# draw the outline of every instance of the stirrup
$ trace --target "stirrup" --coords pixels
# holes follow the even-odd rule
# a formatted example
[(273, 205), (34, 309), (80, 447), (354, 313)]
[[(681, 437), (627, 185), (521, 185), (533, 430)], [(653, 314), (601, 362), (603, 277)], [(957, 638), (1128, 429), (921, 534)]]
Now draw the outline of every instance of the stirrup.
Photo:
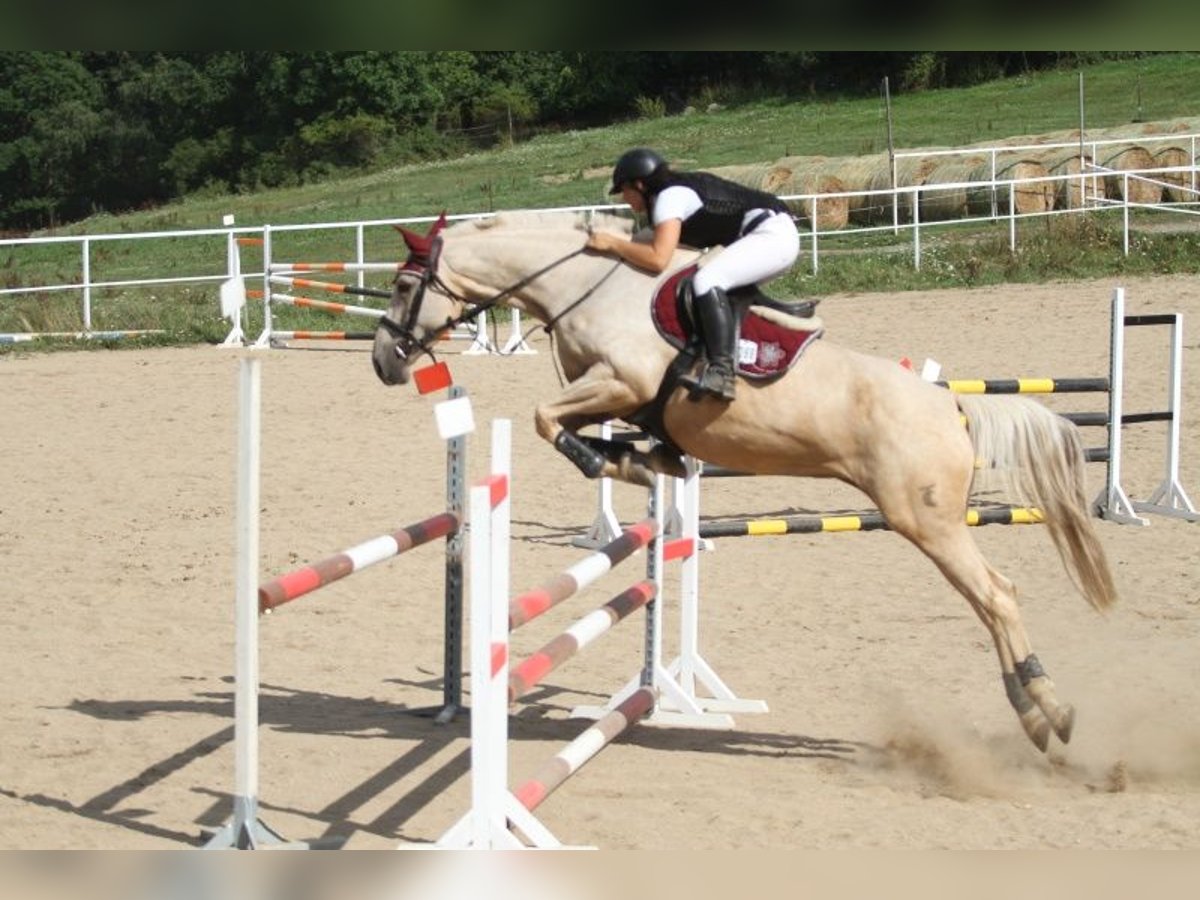
[(730, 365), (713, 362), (707, 362), (698, 378), (690, 374), (681, 377), (679, 382), (690, 390), (693, 399), (699, 399), (699, 395), (707, 395), (728, 402), (735, 400), (735, 375)]

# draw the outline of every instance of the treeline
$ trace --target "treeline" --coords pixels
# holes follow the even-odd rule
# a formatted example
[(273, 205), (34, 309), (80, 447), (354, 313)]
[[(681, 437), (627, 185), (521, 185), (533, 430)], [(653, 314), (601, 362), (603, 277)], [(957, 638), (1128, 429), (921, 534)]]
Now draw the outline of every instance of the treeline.
[(688, 104), (766, 96), (852, 96), (875, 91), (886, 74), (894, 91), (965, 85), (1033, 69), (1084, 62), (1078, 53), (1036, 52), (531, 51), (201, 52), (4, 51), (0, 53), (0, 228), (11, 231), (53, 226), (101, 211), (115, 212), (158, 204), (188, 193), (246, 191), (317, 180), (337, 171), (452, 157), (476, 146), (542, 130), (594, 126), (625, 117), (672, 113)]

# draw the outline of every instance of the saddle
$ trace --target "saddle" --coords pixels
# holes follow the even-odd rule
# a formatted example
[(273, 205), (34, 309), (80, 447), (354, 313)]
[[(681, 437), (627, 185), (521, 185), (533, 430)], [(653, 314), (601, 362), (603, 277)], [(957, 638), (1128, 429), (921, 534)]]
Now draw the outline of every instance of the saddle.
[[(769, 297), (754, 286), (729, 291), (729, 296), (738, 326), (736, 364), (738, 373), (750, 379), (764, 380), (778, 377), (787, 372), (811, 343), (823, 334), (824, 326), (814, 314), (817, 301), (809, 300), (789, 304)], [(657, 331), (678, 353), (665, 373), (654, 398), (648, 403), (621, 418), (656, 438), (671, 452), (682, 458), (683, 452), (666, 429), (664, 415), (668, 401), (679, 385), (680, 377), (693, 367), (701, 351), (692, 310), (691, 279), (699, 265), (691, 265), (671, 274), (654, 293), (651, 300), (651, 315)], [(582, 439), (605, 454), (613, 449), (597, 438)]]
[[(784, 374), (800, 357), (809, 344), (823, 334), (824, 325), (815, 314), (816, 300), (788, 302), (769, 297), (755, 285), (730, 290), (728, 294), (737, 322), (737, 335), (735, 360), (738, 373), (750, 379), (770, 379)], [(652, 320), (662, 337), (678, 350), (690, 350), (699, 341), (693, 312), (692, 277), (699, 266), (691, 265), (672, 274), (655, 292), (651, 305)]]

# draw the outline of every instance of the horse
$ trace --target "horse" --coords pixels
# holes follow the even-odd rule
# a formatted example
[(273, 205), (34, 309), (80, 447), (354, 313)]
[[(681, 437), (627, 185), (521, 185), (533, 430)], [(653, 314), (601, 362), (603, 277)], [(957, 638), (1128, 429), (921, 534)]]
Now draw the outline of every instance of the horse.
[[(969, 604), (990, 634), (999, 660), (1003, 689), (1027, 737), (1046, 753), (1051, 732), (1066, 744), (1074, 728), (1075, 710), (1059, 694), (1036, 655), (1020, 616), (1014, 584), (985, 560), (966, 523), (968, 500), (979, 488), (976, 472), (987, 471), (1020, 501), (1039, 509), (1065, 570), (1077, 590), (1100, 613), (1117, 601), (1114, 581), (1084, 493), (1084, 453), (1078, 427), (1035, 400), (1022, 396), (954, 394), (896, 363), (839, 346), (826, 338), (810, 342), (797, 362), (777, 377), (755, 381), (739, 378), (734, 402), (691, 396), (665, 376), (681, 354), (659, 332), (649, 313), (650, 298), (664, 279), (585, 248), (589, 229), (601, 226), (631, 236), (633, 223), (616, 217), (524, 211), (459, 222), (446, 229), (444, 215), (425, 236), (400, 228), (410, 255), (395, 281), (390, 304), (376, 331), (371, 360), (378, 378), (386, 385), (405, 384), (415, 363), (446, 331), (499, 305), (517, 309), (543, 323), (567, 384), (561, 394), (535, 407), (535, 430), (590, 478), (607, 476), (644, 485), (656, 473), (682, 475), (681, 451), (707, 462), (748, 473), (838, 479), (864, 492), (894, 530), (925, 554)], [(577, 434), (581, 428), (613, 418), (648, 426), (661, 441), (648, 450)], [(701, 251), (681, 247), (667, 273), (696, 262)]]

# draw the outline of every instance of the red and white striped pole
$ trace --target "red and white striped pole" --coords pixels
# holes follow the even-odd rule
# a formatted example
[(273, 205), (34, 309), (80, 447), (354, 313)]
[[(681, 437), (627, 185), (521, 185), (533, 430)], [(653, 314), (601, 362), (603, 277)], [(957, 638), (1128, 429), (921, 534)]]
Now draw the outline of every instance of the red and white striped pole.
[(459, 527), (458, 517), (450, 511), (434, 516), (390, 534), (371, 539), (318, 562), (298, 569), (264, 583), (258, 590), (259, 611), (264, 613), (365, 568), (404, 553), (409, 550), (435, 539), (447, 536)]
[(508, 614), (510, 630), (515, 630), (591, 584), (638, 550), (648, 545), (658, 533), (658, 526), (651, 517), (630, 527), (606, 545), (583, 559), (540, 587), (520, 595), (512, 600)]

